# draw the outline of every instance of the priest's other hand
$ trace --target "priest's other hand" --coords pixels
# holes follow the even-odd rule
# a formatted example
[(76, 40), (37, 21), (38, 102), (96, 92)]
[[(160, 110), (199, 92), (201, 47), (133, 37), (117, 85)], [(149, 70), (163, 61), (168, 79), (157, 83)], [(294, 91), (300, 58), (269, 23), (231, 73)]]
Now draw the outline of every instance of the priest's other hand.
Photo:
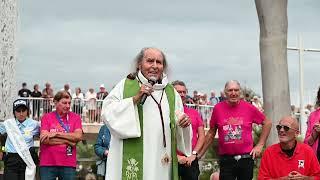
[(189, 116), (184, 113), (182, 115), (178, 116), (178, 125), (183, 128), (184, 128), (188, 127), (191, 123), (191, 121), (189, 117)]

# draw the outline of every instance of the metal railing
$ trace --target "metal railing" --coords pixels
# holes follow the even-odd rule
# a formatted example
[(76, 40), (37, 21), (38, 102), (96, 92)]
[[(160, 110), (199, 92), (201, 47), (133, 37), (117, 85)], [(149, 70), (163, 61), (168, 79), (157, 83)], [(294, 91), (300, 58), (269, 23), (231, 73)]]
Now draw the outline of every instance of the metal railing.
[[(83, 123), (88, 123), (92, 124), (97, 123), (102, 123), (101, 118), (101, 112), (103, 100), (89, 99), (91, 100), (76, 99), (72, 99), (71, 104), (70, 110), (75, 113), (79, 114), (81, 116)], [(31, 97), (33, 98), (20, 98), (23, 99), (27, 99), (29, 104), (30, 110), (30, 117), (36, 120), (39, 120), (46, 113), (54, 111), (56, 108), (52, 98), (35, 98)]]
[(199, 105), (191, 104), (187, 104), (187, 106), (195, 109), (198, 111), (203, 121), (204, 126), (205, 130), (208, 130), (210, 127), (210, 121), (212, 113), (212, 110), (214, 106), (208, 105)]
[[(74, 98), (73, 100), (72, 98), (70, 110), (75, 113), (79, 114), (81, 116), (83, 123), (96, 124), (103, 123), (101, 119), (101, 112), (103, 101), (104, 100), (100, 100), (94, 99), (86, 100)], [(52, 98), (48, 99), (49, 98), (37, 98), (31, 97), (29, 98), (20, 98), (23, 99), (27, 99), (29, 103), (30, 111), (30, 117), (36, 120), (39, 120), (46, 113), (51, 112), (55, 110), (55, 105)], [(186, 106), (196, 109), (199, 113), (203, 120), (205, 128), (209, 128), (209, 124), (211, 116), (213, 106), (205, 105), (199, 105), (189, 104)]]

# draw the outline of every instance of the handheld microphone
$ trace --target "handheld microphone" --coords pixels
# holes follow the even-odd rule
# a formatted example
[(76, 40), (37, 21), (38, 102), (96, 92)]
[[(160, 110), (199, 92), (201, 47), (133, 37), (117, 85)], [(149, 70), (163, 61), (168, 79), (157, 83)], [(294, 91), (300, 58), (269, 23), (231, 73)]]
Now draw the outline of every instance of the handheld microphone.
[[(146, 99), (148, 96), (145, 92), (141, 97), (140, 101), (140, 105), (143, 105), (145, 103)], [(150, 80), (149, 78), (148, 82), (152, 87), (156, 82), (157, 81), (156, 77), (150, 77)]]

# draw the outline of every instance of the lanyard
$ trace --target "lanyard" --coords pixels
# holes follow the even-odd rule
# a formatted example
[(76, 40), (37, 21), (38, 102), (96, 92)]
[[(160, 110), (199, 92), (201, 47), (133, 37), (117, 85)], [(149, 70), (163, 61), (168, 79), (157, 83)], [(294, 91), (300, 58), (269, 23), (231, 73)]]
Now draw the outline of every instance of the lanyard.
[(163, 89), (161, 96), (159, 103), (158, 103), (152, 95), (150, 95), (157, 105), (160, 113), (161, 122), (162, 126), (163, 142), (163, 146), (166, 147), (166, 140), (165, 131), (164, 122), (162, 109), (161, 104), (162, 99), (164, 91)]
[[(58, 114), (59, 113), (55, 112), (57, 119), (60, 125), (64, 128), (67, 133), (71, 132), (70, 131), (69, 126), (64, 124), (61, 118)], [(67, 113), (67, 115), (67, 123), (69, 118), (68, 115)]]
[[(164, 89), (162, 91), (161, 97), (159, 102), (159, 104), (156, 100), (152, 95), (151, 93), (150, 95), (157, 105), (158, 108), (160, 113), (161, 122), (162, 126), (163, 141), (163, 145), (166, 149), (166, 141), (165, 130), (164, 123), (163, 114), (162, 110), (161, 103), (163, 97)], [(138, 81), (142, 84), (143, 84), (139, 77), (137, 75)]]

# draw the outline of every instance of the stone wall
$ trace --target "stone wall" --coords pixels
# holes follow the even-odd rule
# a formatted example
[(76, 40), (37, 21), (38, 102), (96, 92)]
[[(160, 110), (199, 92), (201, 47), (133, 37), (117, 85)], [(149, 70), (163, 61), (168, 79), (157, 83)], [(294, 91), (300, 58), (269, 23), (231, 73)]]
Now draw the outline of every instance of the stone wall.
[(13, 116), (12, 110), (12, 106), (13, 98), (17, 94), (15, 74), (17, 57), (16, 39), (17, 37), (17, 23), (18, 17), (17, 0), (1, 0), (0, 3), (0, 120), (3, 120)]

